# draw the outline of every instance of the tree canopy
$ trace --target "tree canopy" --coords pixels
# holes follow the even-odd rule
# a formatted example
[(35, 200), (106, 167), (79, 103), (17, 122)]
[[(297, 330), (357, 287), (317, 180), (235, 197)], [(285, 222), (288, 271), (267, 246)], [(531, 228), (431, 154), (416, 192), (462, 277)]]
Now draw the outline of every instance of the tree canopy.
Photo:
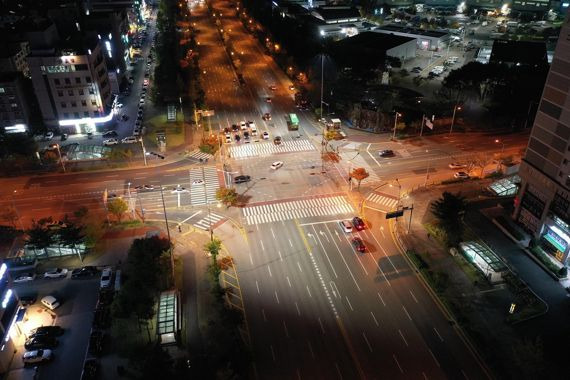
[(439, 199), (432, 203), (431, 208), (432, 213), (438, 220), (440, 227), (442, 227), (446, 233), (446, 244), (449, 246), (456, 246), (461, 241), (464, 229), (462, 218), (467, 207), (467, 201), (460, 193), (454, 194), (445, 191)]

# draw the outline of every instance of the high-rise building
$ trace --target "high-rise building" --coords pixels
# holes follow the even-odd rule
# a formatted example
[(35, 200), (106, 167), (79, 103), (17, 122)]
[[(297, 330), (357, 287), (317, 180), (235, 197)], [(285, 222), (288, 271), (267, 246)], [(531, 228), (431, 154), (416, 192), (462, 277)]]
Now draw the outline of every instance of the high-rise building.
[(0, 350), (0, 373), (6, 373), (8, 369), (16, 351), (15, 345), (12, 339), (12, 335), (17, 335), (21, 333), (15, 328), (16, 324), (24, 315), (26, 309), (21, 307), (17, 296), (12, 287), (7, 265), (0, 261)]
[(0, 74), (0, 132), (9, 133), (19, 133), (28, 131), (30, 126), (30, 105), (32, 94), (27, 90), (26, 85), (29, 79), (24, 77), (22, 73), (18, 72), (5, 72)]
[(563, 263), (567, 262), (570, 249), (570, 13), (568, 13), (560, 34), (528, 144), (527, 150), (520, 167), (521, 189), (517, 198), (514, 219), (536, 238), (540, 240), (555, 257)]

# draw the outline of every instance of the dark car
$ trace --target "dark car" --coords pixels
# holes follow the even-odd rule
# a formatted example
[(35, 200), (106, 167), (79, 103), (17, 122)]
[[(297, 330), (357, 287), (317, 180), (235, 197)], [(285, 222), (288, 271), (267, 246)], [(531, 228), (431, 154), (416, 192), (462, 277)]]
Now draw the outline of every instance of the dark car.
[(224, 129), (224, 133), (230, 133), (230, 128), (229, 127), (225, 127)]
[(239, 134), (235, 134), (234, 138), (236, 142), (239, 142), (241, 138)]
[(38, 336), (30, 338), (26, 341), (24, 346), (26, 350), (49, 349), (56, 347), (58, 344), (57, 338), (50, 336)]
[(356, 250), (361, 253), (364, 253), (366, 249), (365, 245), (361, 238), (358, 237), (354, 237), (351, 242), (355, 250)]
[(58, 326), (41, 326), (39, 327), (31, 330), (30, 333), (29, 338), (42, 337), (53, 337), (60, 336), (64, 333), (64, 329), (62, 327)]
[(249, 132), (248, 131), (244, 131), (243, 136), (244, 134), (244, 139), (247, 140), (249, 140), (250, 136)]
[(237, 184), (249, 182), (251, 179), (251, 177), (247, 175), (239, 175), (234, 178), (234, 183)]
[(37, 298), (36, 296), (22, 296), (21, 298), (20, 296), (20, 301), (23, 306), (28, 306), (33, 304), (36, 302)]
[(81, 268), (77, 268), (73, 270), (71, 276), (72, 278), (76, 278), (87, 277), (92, 276), (98, 273), (98, 270), (93, 266), (85, 266)]
[(108, 137), (117, 137), (118, 135), (116, 131), (112, 130), (113, 131), (107, 131), (102, 134), (102, 136), (103, 138)]
[(380, 157), (393, 157), (395, 155), (393, 151), (391, 150), (380, 150), (379, 153)]
[(68, 138), (68, 134), (64, 133), (61, 135), (61, 141), (66, 141)]
[(282, 141), (281, 137), (280, 136), (276, 136), (273, 141), (275, 145), (280, 145)]
[(365, 225), (362, 219), (358, 217), (354, 217), (352, 220), (353, 225), (356, 229), (360, 231), (365, 229)]
[(262, 119), (268, 121), (272, 120), (271, 119), (271, 114), (269, 113), (265, 113), (264, 115), (263, 113)]
[(233, 131), (239, 131), (239, 126), (236, 124), (232, 124), (231, 128), (232, 128)]

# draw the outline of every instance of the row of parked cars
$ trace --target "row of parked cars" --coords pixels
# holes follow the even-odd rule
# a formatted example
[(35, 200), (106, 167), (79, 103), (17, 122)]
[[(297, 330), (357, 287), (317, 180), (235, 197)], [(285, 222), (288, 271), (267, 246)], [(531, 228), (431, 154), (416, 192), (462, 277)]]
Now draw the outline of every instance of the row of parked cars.
[[(339, 221), (339, 226), (344, 233), (351, 234), (355, 228), (358, 232), (364, 230), (366, 226), (362, 219), (358, 217), (355, 217), (351, 220), (343, 220)], [(362, 239), (357, 236), (351, 237), (351, 243), (354, 248), (357, 252), (362, 253), (366, 252), (366, 247)]]

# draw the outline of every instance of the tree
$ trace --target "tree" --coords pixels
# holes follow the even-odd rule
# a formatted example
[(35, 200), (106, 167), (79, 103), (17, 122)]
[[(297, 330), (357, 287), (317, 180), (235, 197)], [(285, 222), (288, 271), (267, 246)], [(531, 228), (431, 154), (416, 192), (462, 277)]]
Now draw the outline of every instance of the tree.
[(124, 213), (128, 210), (128, 206), (126, 202), (121, 198), (114, 198), (107, 201), (107, 211), (114, 215), (118, 220), (119, 222), (120, 223)]
[(350, 174), (350, 178), (355, 178), (358, 182), (358, 190), (360, 190), (360, 187), (361, 181), (369, 177), (369, 173), (363, 168), (354, 168)]
[(10, 207), (6, 209), (5, 209), (0, 216), (2, 219), (8, 222), (15, 228), (16, 228), (16, 222), (17, 222), (19, 218), (17, 213), (15, 209), (11, 207)]
[(431, 210), (433, 214), (438, 220), (439, 224), (446, 232), (446, 244), (449, 246), (456, 246), (461, 241), (463, 233), (463, 223), (462, 218), (467, 207), (467, 201), (460, 193), (454, 194), (448, 192), (444, 192), (441, 197), (431, 205)]
[(26, 231), (27, 236), (26, 243), (36, 249), (42, 250), (47, 257), (47, 248), (54, 243), (54, 239), (53, 232), (46, 226), (48, 219), (42, 219), (37, 222), (34, 219), (32, 222), (32, 228)]
[[(75, 252), (76, 245), (84, 241), (85, 237), (82, 226), (78, 226), (73, 223), (66, 217), (64, 220), (64, 225), (57, 231), (57, 235), (61, 244), (64, 246), (69, 247)], [(79, 256), (80, 260), (81, 258), (80, 254)]]
[(238, 196), (236, 190), (232, 188), (227, 188), (223, 187), (225, 188), (219, 188), (216, 192), (216, 199), (222, 202), (223, 203), (228, 207), (229, 207), (236, 204)]
[(217, 263), (217, 257), (221, 249), (221, 242), (219, 239), (215, 238), (210, 241), (204, 245), (204, 249), (211, 254), (212, 258), (212, 264), (210, 268), (215, 281), (213, 282), (217, 282), (220, 273), (220, 269)]

